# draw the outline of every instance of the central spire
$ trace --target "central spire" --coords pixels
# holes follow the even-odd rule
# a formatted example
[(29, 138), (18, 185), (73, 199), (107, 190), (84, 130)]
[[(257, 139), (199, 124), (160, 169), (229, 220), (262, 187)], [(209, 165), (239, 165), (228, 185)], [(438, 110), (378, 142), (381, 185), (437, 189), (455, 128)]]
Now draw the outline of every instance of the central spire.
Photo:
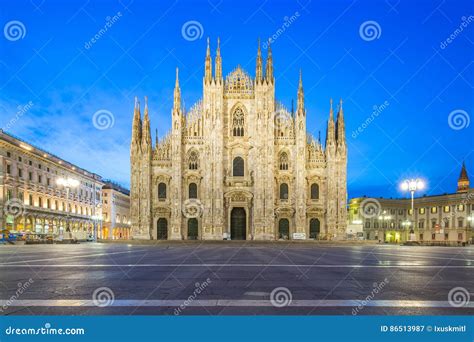
[(222, 60), (220, 52), (220, 39), (218, 36), (217, 43), (216, 55), (215, 64), (215, 76), (216, 82), (218, 82), (222, 80)]
[(262, 59), (261, 53), (260, 40), (261, 39), (258, 39), (258, 47), (256, 63), (256, 81), (257, 83), (261, 83), (263, 79)]
[(299, 82), (297, 98), (297, 107), (298, 113), (300, 113), (304, 114), (304, 95), (302, 77), (302, 72), (300, 68)]
[(210, 51), (210, 42), (208, 37), (207, 39), (207, 46), (205, 64), (205, 75), (204, 77), (205, 83), (210, 83), (212, 79), (212, 61)]
[(268, 48), (266, 66), (266, 75), (265, 75), (267, 83), (273, 84), (274, 79), (273, 74), (273, 63), (271, 47), (269, 41), (268, 46)]
[(173, 108), (173, 112), (179, 112), (181, 108), (181, 95), (179, 83), (179, 70), (180, 69), (176, 68), (176, 78), (174, 91)]

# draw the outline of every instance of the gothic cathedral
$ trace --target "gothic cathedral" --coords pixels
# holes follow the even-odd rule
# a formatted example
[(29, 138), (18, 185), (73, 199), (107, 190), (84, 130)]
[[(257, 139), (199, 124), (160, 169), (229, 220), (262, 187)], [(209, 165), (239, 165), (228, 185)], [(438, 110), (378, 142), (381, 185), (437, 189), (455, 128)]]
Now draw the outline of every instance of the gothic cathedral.
[(272, 53), (269, 46), (264, 69), (260, 46), (257, 53), (255, 79), (239, 66), (223, 79), (219, 42), (215, 58), (214, 74), (208, 40), (203, 83), (203, 97), (187, 112), (183, 109), (177, 69), (172, 114), (172, 130), (153, 146), (150, 131), (150, 120), (146, 100), (142, 119), (139, 103), (135, 100), (131, 145), (131, 214), (133, 239), (264, 240), (297, 239), (344, 239), (346, 227), (347, 178), (347, 152), (342, 101), (339, 105), (335, 121), (331, 100), (325, 146), (306, 131), (306, 115), (302, 77), (300, 72), (296, 109), (289, 111), (275, 100), (275, 84)]

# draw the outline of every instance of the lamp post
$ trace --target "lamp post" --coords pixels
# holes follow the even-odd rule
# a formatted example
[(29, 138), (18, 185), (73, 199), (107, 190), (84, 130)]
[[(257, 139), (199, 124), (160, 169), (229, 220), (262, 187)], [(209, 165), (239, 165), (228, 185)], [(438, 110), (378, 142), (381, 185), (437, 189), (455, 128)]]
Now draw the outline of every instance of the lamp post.
[(75, 179), (71, 178), (63, 178), (61, 177), (57, 179), (56, 183), (61, 186), (64, 186), (66, 189), (66, 221), (67, 223), (66, 232), (70, 232), (69, 217), (69, 197), (70, 189), (73, 188), (77, 187), (79, 185), (79, 181)]
[(404, 191), (409, 191), (411, 195), (411, 215), (412, 229), (410, 232), (410, 241), (412, 240), (412, 236), (411, 234), (414, 234), (414, 229), (415, 225), (414, 218), (414, 195), (417, 190), (422, 190), (425, 186), (424, 182), (420, 179), (416, 178), (418, 179), (408, 179), (404, 180), (401, 184), (401, 189)]
[(472, 214), (467, 218), (468, 222), (467, 237), (465, 238), (469, 241), (468, 242), (472, 239), (473, 232), (472, 231), (474, 220), (474, 214)]

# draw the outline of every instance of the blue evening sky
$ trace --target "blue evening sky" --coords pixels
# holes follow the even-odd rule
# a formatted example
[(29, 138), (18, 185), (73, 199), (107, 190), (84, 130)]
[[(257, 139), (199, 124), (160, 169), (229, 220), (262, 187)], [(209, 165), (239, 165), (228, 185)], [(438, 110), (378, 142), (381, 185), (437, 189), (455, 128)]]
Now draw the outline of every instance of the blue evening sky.
[[(349, 151), (348, 174), (349, 196), (403, 196), (396, 184), (405, 177), (424, 177), (428, 184), (426, 194), (454, 192), (463, 159), (474, 182), (473, 62), (474, 52), (474, 1), (417, 0), (363, 1), (330, 0), (266, 1), (160, 1), (126, 0), (117, 1), (1, 0), (0, 22), (4, 32), (0, 39), (0, 127), (73, 163), (129, 186), (129, 146), (134, 98), (148, 96), (152, 127), (161, 137), (169, 130), (175, 70), (179, 66), (182, 92), (187, 109), (201, 97), (206, 40), (209, 35), (213, 56), (218, 36), (221, 40), (224, 75), (240, 64), (254, 76), (257, 40), (272, 37), (277, 99), (289, 108), (296, 95), (299, 68), (303, 69), (308, 129), (315, 137), (320, 130), (324, 138), (330, 98), (343, 98)], [(97, 130), (93, 117), (99, 115), (111, 115), (114, 123)], [(199, 32), (182, 30), (191, 20)]]

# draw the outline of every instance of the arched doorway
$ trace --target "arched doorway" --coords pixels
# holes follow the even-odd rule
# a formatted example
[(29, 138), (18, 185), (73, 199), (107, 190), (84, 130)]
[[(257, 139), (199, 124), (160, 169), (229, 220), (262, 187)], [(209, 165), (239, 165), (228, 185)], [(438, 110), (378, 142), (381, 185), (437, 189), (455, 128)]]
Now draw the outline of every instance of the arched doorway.
[(319, 237), (320, 231), (320, 223), (319, 219), (313, 218), (310, 221), (310, 233), (309, 235), (310, 239), (316, 239)]
[(159, 218), (157, 222), (157, 239), (160, 240), (167, 240), (168, 236), (168, 224), (167, 219), (163, 218)]
[(198, 238), (198, 222), (196, 218), (190, 218), (188, 221), (187, 239), (190, 240), (197, 240)]
[(231, 214), (231, 239), (234, 240), (246, 240), (246, 214), (245, 209), (240, 207), (237, 207), (232, 209)]
[(279, 231), (278, 238), (281, 239), (285, 240), (289, 240), (290, 236), (289, 229), (289, 220), (285, 218), (279, 220)]

